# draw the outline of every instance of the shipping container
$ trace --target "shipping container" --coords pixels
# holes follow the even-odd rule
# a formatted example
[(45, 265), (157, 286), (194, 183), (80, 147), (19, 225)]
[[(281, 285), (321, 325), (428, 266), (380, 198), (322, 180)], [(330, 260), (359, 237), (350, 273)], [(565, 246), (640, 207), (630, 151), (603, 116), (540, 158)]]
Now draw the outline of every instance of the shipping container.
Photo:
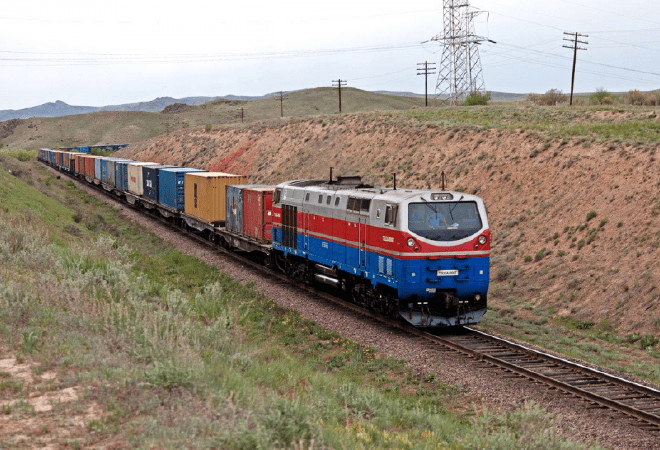
[(76, 150), (81, 153), (89, 153), (90, 151), (90, 147), (86, 146), (80, 146), (76, 147)]
[(93, 178), (101, 183), (102, 179), (102, 163), (105, 158), (103, 157), (97, 157), (94, 161), (94, 174)]
[(93, 180), (95, 171), (95, 160), (100, 157), (92, 155), (85, 154), (81, 157), (83, 157), (83, 165), (84, 163), (83, 172), (84, 176)]
[(131, 160), (126, 160), (124, 161), (118, 161), (115, 166), (115, 187), (124, 191), (128, 191), (128, 164), (136, 162)]
[(115, 186), (116, 182), (116, 166), (117, 162), (124, 162), (129, 161), (121, 158), (120, 158), (116, 158), (108, 157), (101, 160), (102, 180), (107, 185)]
[(271, 186), (263, 186), (261, 187), (251, 187), (243, 189), (243, 234), (261, 241), (272, 241), (272, 198), (275, 187)]
[(70, 164), (70, 153), (66, 151), (62, 152), (62, 167), (67, 170), (69, 170)]
[(128, 173), (128, 191), (133, 194), (141, 197), (144, 193), (143, 170), (143, 166), (154, 166), (159, 165), (158, 163), (148, 162), (133, 162), (128, 164), (127, 175)]
[(60, 168), (63, 167), (64, 167), (64, 152), (60, 152), (62, 151), (58, 152), (58, 159), (57, 164)]
[(84, 175), (84, 160), (83, 155), (79, 153), (75, 153), (75, 174), (78, 175)]
[(247, 180), (246, 176), (230, 174), (219, 172), (202, 172), (198, 173), (186, 173), (184, 177), (185, 183), (185, 213), (215, 225), (221, 225), (225, 223), (226, 219), (226, 186), (231, 185), (246, 184)]
[(76, 168), (75, 153), (71, 152), (68, 153), (69, 157), (69, 160), (68, 169), (72, 174), (75, 173)]
[(242, 187), (247, 185), (230, 185), (226, 187), (226, 219), (225, 228), (231, 232), (242, 235), (243, 229), (243, 202)]
[(203, 170), (183, 167), (178, 168), (165, 168), (158, 171), (159, 186), (158, 195), (158, 201), (162, 204), (178, 210), (183, 211), (185, 203), (185, 196), (184, 189), (185, 183), (184, 179), (186, 173), (199, 172)]
[(225, 226), (227, 230), (237, 234), (243, 235), (244, 223), (244, 216), (243, 191), (248, 188), (256, 188), (265, 187), (265, 185), (255, 184), (246, 184), (242, 185), (230, 185), (226, 186), (226, 221)]
[(160, 169), (177, 167), (170, 165), (159, 165), (155, 166), (145, 166), (143, 169), (144, 196), (156, 202), (158, 201), (158, 193), (159, 185), (158, 174)]

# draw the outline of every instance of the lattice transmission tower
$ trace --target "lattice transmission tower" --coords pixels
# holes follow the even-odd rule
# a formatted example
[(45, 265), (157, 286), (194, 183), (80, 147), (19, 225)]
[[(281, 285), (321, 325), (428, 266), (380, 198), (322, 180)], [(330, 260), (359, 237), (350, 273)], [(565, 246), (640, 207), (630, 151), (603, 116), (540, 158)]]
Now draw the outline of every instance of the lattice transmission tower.
[(443, 51), (439, 69), (436, 90), (436, 94), (440, 99), (448, 100), (451, 105), (464, 100), (466, 96), (473, 92), (484, 92), (485, 88), (480, 57), (478, 47), (483, 41), (495, 42), (475, 34), (474, 18), (485, 11), (470, 10), (469, 0), (443, 0), (443, 32), (430, 39), (439, 42), (443, 45)]

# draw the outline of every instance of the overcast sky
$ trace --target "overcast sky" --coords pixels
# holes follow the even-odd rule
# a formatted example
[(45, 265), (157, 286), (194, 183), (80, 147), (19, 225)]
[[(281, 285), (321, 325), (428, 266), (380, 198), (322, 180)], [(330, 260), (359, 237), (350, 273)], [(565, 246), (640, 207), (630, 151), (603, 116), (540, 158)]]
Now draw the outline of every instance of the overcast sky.
[[(440, 63), (442, 48), (438, 42), (423, 42), (442, 32), (442, 0), (389, 1), (256, 1), (190, 0), (177, 3), (147, 0), (116, 0), (112, 2), (27, 0), (20, 2), (4, 2), (0, 11), (0, 110), (24, 108), (59, 99), (73, 105), (100, 106), (152, 100), (157, 97), (251, 95), (332, 85), (332, 79), (348, 80), (348, 86), (372, 91), (377, 90), (424, 92), (423, 77), (416, 75), (417, 63), (426, 61)], [(498, 43), (484, 43), (480, 48), (486, 90), (521, 93), (544, 92), (554, 87), (569, 93), (573, 52), (562, 47), (565, 31), (588, 34), (588, 51), (579, 51), (575, 91), (582, 92), (604, 88), (611, 91), (660, 89), (660, 3), (656, 0), (550, 0), (471, 0), (472, 8), (486, 11), (475, 18), (476, 33)], [(436, 77), (430, 78), (430, 93), (435, 90)]]

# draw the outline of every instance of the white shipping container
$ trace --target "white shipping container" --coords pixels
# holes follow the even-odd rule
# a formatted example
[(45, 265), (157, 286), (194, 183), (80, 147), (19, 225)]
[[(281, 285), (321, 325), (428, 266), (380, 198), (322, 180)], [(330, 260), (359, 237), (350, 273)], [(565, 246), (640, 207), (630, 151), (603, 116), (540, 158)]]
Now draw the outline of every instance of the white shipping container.
[(161, 164), (150, 162), (136, 162), (127, 164), (128, 182), (128, 190), (135, 195), (141, 196), (144, 194), (143, 177), (143, 172), (142, 168), (145, 166), (153, 166)]

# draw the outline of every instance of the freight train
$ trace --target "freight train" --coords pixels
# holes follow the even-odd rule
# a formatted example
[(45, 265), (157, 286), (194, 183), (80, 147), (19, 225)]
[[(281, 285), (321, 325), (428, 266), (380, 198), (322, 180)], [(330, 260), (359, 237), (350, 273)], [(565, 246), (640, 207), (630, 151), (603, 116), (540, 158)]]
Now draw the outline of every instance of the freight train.
[(39, 160), (86, 182), (97, 185), (132, 204), (155, 211), (180, 226), (190, 229), (225, 247), (260, 255), (266, 265), (280, 270), (297, 283), (330, 285), (357, 304), (389, 316), (401, 318), (418, 327), (436, 327), (477, 324), (487, 311), (491, 238), (486, 209), (482, 199), (474, 195), (446, 190), (421, 190), (373, 187), (363, 184), (360, 177), (333, 177), (331, 171), (329, 179), (287, 181), (275, 186), (249, 185), (245, 176), (48, 149), (38, 151)]

